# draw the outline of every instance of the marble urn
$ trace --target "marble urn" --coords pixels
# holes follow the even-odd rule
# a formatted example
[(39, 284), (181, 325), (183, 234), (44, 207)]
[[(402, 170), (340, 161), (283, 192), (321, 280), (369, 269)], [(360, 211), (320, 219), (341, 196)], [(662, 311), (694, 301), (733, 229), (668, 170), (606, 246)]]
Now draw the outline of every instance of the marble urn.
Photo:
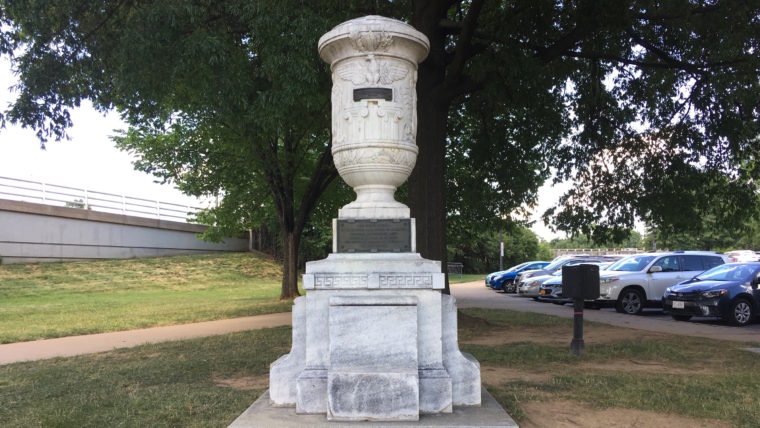
[(414, 167), (418, 152), (415, 140), (417, 123), (416, 96), (417, 64), (426, 58), (429, 50), (429, 42), (423, 34), (403, 22), (378, 16), (370, 16), (342, 23), (320, 38), (318, 47), (321, 58), (332, 66), (332, 152), (335, 164), (341, 176), (356, 192), (357, 199), (340, 210), (338, 218), (409, 218), (409, 208), (394, 199), (395, 189), (405, 182)]

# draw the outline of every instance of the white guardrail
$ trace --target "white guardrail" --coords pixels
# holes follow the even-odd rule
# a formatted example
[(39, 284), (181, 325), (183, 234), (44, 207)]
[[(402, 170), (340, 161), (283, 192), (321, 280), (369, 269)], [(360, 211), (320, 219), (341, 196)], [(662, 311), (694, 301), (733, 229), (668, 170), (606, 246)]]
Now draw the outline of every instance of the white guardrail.
[(608, 255), (628, 255), (646, 252), (642, 249), (632, 248), (600, 248), (596, 249), (554, 249), (554, 256), (571, 255), (589, 255), (593, 256)]
[(40, 203), (48, 205), (79, 208), (96, 211), (182, 222), (193, 222), (194, 214), (203, 208), (198, 207), (116, 194), (33, 181), (0, 176), (0, 198), (28, 202)]

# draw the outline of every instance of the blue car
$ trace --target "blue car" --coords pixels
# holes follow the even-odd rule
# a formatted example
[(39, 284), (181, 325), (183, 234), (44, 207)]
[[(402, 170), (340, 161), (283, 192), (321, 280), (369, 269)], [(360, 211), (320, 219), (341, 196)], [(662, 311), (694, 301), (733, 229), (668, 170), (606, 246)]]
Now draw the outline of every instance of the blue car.
[(760, 292), (758, 285), (760, 281), (760, 262), (745, 262), (743, 263), (731, 263), (717, 266), (698, 275), (691, 279), (679, 283), (666, 289), (662, 298), (663, 310), (670, 313), (674, 319), (684, 321), (688, 320), (694, 316), (716, 316), (736, 326), (744, 326), (752, 322), (760, 312)]
[(507, 270), (492, 273), (486, 276), (486, 285), (496, 290), (502, 290), (505, 292), (516, 292), (514, 281), (519, 273), (525, 270), (530, 270), (541, 269), (549, 264), (551, 262), (543, 261), (530, 261), (514, 266)]

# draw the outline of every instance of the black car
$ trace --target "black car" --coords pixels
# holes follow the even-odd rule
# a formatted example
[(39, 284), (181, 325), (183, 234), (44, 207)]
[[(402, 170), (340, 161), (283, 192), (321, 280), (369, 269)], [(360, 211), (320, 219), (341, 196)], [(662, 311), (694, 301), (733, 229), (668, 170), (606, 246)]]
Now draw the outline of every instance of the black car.
[(752, 322), (760, 312), (760, 291), (758, 285), (760, 281), (760, 262), (747, 262), (743, 263), (731, 263), (717, 266), (690, 279), (667, 288), (662, 298), (663, 310), (670, 313), (674, 319), (685, 321), (694, 316), (717, 316), (734, 325), (744, 326)]

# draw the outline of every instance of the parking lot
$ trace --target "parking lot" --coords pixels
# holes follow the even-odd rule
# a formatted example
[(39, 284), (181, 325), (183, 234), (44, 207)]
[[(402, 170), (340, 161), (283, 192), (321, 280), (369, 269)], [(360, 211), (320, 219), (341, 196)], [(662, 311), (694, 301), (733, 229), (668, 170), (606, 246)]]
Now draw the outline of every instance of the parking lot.
[[(607, 308), (599, 310), (586, 309), (584, 315), (586, 320), (643, 330), (700, 337), (707, 337), (713, 339), (760, 343), (760, 323), (756, 322), (745, 327), (735, 327), (726, 325), (716, 318), (696, 318), (688, 322), (674, 321), (669, 315), (665, 315), (660, 309), (645, 309), (642, 315), (636, 316), (617, 313), (613, 308)], [(505, 294), (485, 287), (483, 281), (455, 284), (451, 285), (451, 293), (457, 300), (458, 308), (475, 307), (502, 309), (540, 313), (570, 318), (574, 315), (571, 305), (563, 306), (539, 302), (529, 298), (519, 297), (513, 294)], [(569, 341), (573, 332), (569, 332)]]

